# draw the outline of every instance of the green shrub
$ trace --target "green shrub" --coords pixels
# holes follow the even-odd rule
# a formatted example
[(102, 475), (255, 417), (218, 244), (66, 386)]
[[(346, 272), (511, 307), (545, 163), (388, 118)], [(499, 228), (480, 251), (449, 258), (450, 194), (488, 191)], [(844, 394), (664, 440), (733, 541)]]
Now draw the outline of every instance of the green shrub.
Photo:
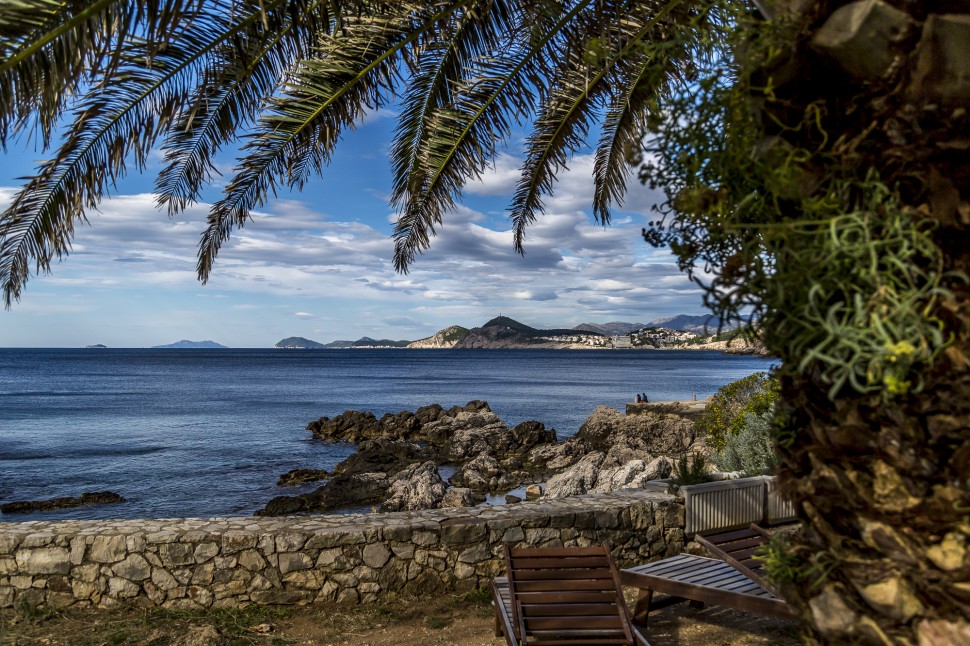
[(711, 477), (708, 471), (708, 464), (707, 460), (703, 454), (693, 453), (695, 454), (685, 455), (675, 462), (671, 484), (667, 487), (670, 493), (675, 493), (679, 490), (680, 486), (703, 483), (711, 481)]
[(717, 454), (714, 460), (719, 469), (726, 471), (741, 471), (751, 475), (767, 473), (773, 471), (777, 464), (778, 459), (775, 451), (772, 434), (771, 411), (762, 415), (746, 414), (743, 418), (743, 424), (738, 432), (728, 434), (723, 447)]
[(740, 432), (745, 423), (745, 416), (750, 413), (758, 416), (766, 414), (771, 408), (777, 398), (778, 388), (777, 380), (765, 372), (758, 372), (720, 388), (711, 398), (702, 415), (695, 423), (695, 431), (706, 437), (708, 445), (717, 451), (722, 451), (728, 436)]

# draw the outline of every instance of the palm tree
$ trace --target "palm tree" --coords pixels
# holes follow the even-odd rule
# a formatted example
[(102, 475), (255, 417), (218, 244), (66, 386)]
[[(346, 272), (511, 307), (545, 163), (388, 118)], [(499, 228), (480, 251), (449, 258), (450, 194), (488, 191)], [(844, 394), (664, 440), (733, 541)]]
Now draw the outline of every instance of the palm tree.
[(9, 8), (0, 32), (0, 144), (21, 132), (35, 132), (45, 148), (60, 141), (0, 217), (0, 277), (7, 306), (19, 299), (34, 262), (38, 271), (50, 271), (51, 261), (69, 252), (76, 222), (105, 195), (130, 163), (142, 169), (151, 150), (162, 149), (167, 164), (157, 178), (158, 202), (174, 214), (196, 201), (215, 171), (212, 159), (223, 147), (241, 143), (241, 155), (222, 198), (213, 207), (199, 247), (198, 275), (206, 282), (221, 245), (280, 187), (300, 187), (322, 171), (342, 134), (371, 111), (400, 100), (401, 115), (392, 148), (393, 202), (397, 209), (395, 266), (403, 272), (424, 248), (468, 179), (481, 173), (515, 124), (533, 123), (526, 161), (511, 209), (516, 248), (522, 250), (525, 228), (542, 209), (542, 199), (595, 120), (603, 123), (596, 159), (596, 216), (605, 224), (624, 193), (628, 152), (635, 151), (646, 115), (670, 87), (687, 76), (695, 60), (708, 56), (719, 19), (708, 7), (680, 1), (439, 0), (432, 2), (341, 0), (175, 0), (163, 4), (110, 0), (64, 3), (53, 0), (26, 0)]
[(705, 282), (707, 301), (721, 316), (735, 316), (749, 307), (759, 313), (766, 345), (781, 358), (779, 406), (775, 427), (782, 485), (795, 502), (806, 530), (791, 553), (773, 552), (767, 565), (782, 580), (784, 595), (799, 609), (810, 642), (943, 645), (970, 644), (970, 279), (970, 164), (967, 63), (970, 58), (970, 9), (965, 4), (868, 0), (857, 2), (761, 2), (763, 16), (741, 22), (735, 32), (738, 76), (727, 80), (717, 69), (702, 75), (699, 92), (674, 101), (666, 126), (656, 132), (650, 148), (662, 161), (642, 169), (642, 176), (667, 187), (670, 198), (662, 218), (644, 233), (650, 242), (671, 244), (685, 268), (714, 268), (716, 277)]
[[(159, 202), (175, 213), (199, 198), (221, 148), (243, 142), (236, 173), (213, 208), (200, 245), (198, 276), (206, 281), (220, 246), (280, 186), (301, 186), (323, 170), (340, 135), (369, 111), (399, 100), (402, 113), (393, 145), (396, 265), (403, 272), (427, 245), (467, 179), (481, 173), (515, 123), (532, 123), (522, 174), (511, 208), (517, 250), (567, 158), (599, 124), (594, 212), (604, 224), (623, 195), (627, 159), (637, 157), (643, 130), (656, 132), (657, 167), (642, 171), (672, 191), (665, 217), (646, 234), (651, 241), (670, 243), (687, 271), (695, 269), (712, 308), (728, 317), (750, 307), (761, 313), (768, 345), (783, 359), (777, 428), (783, 480), (807, 529), (787, 567), (787, 595), (800, 610), (809, 639), (826, 642), (953, 644), (968, 642), (970, 543), (970, 382), (966, 227), (970, 221), (965, 68), (959, 57), (965, 18), (931, 18), (938, 5), (966, 11), (963, 3), (777, 0), (759, 2), (766, 20), (741, 23), (731, 43), (722, 39), (743, 3), (580, 0), (466, 0), (415, 2), (276, 0), (172, 0), (162, 5), (100, 0), (62, 4), (53, 0), (22, 0), (6, 5), (0, 32), (0, 144), (25, 131), (57, 147), (0, 218), (0, 277), (8, 306), (20, 296), (33, 262), (40, 272), (69, 250), (75, 223), (105, 195), (129, 162), (142, 167), (151, 149), (161, 146), (168, 162), (158, 179)], [(876, 38), (837, 54), (836, 36), (816, 37), (831, 18), (837, 29), (871, 14), (887, 19), (864, 33)]]

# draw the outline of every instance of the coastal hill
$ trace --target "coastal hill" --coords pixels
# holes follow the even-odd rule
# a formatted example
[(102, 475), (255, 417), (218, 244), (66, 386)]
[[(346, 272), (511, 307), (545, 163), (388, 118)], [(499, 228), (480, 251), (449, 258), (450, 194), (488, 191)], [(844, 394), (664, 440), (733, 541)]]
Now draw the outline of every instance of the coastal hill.
[(200, 341), (181, 340), (172, 344), (152, 346), (151, 349), (227, 349), (227, 346), (225, 346), (210, 340)]
[(406, 347), (414, 349), (445, 349), (452, 348), (466, 338), (469, 333), (469, 329), (455, 325), (444, 329), (429, 337), (411, 343)]
[(470, 329), (467, 336), (454, 346), (457, 349), (505, 349), (538, 348), (563, 349), (595, 347), (604, 348), (612, 348), (612, 342), (608, 337), (598, 332), (570, 329), (556, 329), (544, 330), (536, 329), (504, 316), (499, 316), (487, 322), (482, 327)]
[(288, 337), (276, 343), (274, 347), (282, 349), (322, 349), (328, 347), (327, 345), (301, 337)]

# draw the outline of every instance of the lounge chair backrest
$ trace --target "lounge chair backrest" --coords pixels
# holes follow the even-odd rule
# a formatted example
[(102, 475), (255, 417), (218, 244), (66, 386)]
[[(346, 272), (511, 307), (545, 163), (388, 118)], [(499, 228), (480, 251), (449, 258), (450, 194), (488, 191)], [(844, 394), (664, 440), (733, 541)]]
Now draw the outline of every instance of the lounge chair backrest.
[(695, 535), (694, 540), (701, 544), (714, 556), (728, 563), (773, 594), (780, 598), (780, 594), (774, 585), (766, 579), (762, 561), (756, 557), (760, 550), (770, 539), (770, 535), (762, 528), (753, 523), (749, 528), (705, 536)]
[(505, 556), (512, 601), (513, 624), (519, 643), (554, 644), (634, 644), (617, 572), (607, 544), (598, 547), (580, 548), (537, 548), (511, 549), (506, 543)]

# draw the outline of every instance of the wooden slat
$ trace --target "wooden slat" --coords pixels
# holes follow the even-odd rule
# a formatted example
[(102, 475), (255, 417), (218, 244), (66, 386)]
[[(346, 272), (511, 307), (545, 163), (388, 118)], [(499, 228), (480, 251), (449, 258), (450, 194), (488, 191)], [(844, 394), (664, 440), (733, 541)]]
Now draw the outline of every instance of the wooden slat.
[(537, 604), (521, 601), (520, 607), (524, 617), (549, 616), (573, 616), (577, 617), (610, 614), (617, 616), (617, 607), (615, 603), (573, 603), (559, 604), (545, 603)]
[(557, 569), (537, 570), (515, 570), (514, 579), (516, 583), (529, 580), (549, 580), (553, 579), (558, 580), (612, 580), (612, 572), (608, 569), (576, 569), (561, 568)]
[(615, 591), (611, 590), (595, 591), (559, 591), (529, 592), (520, 591), (518, 597), (522, 603), (574, 604), (585, 603), (598, 603), (615, 602), (616, 596)]
[[(516, 581), (515, 585), (517, 593), (532, 592), (561, 591), (567, 588), (558, 580), (535, 580), (531, 581)], [(596, 591), (611, 590), (613, 587), (603, 580), (571, 580), (567, 589), (585, 591)]]
[(571, 568), (599, 568), (608, 569), (608, 560), (602, 555), (596, 556), (577, 558), (566, 558), (512, 557), (512, 564), (516, 571), (531, 569), (541, 569), (560, 568), (564, 567)]
[(695, 540), (699, 537), (703, 538), (708, 541), (715, 544), (748, 538), (759, 534), (757, 532), (749, 528), (740, 529), (732, 531), (706, 535), (695, 535)]
[(617, 614), (612, 615), (571, 617), (566, 616), (560, 617), (533, 617), (524, 619), (528, 631), (542, 630), (611, 629), (622, 631), (622, 622)]
[(743, 550), (760, 547), (765, 544), (764, 538), (759, 535), (742, 540), (733, 541), (722, 543), (711, 541), (710, 542), (718, 547), (722, 550), (727, 552), (734, 553)]
[(605, 554), (601, 546), (596, 547), (576, 548), (571, 547), (567, 548), (518, 548), (510, 549), (510, 556), (514, 559), (518, 557), (537, 558), (550, 558), (596, 556), (602, 556)]

